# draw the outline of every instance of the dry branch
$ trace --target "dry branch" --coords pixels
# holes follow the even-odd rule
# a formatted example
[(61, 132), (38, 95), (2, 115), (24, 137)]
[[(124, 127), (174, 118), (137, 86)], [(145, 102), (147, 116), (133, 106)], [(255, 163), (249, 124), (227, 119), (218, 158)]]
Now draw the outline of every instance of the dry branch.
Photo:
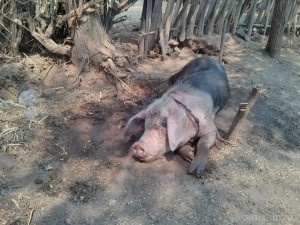
[(71, 51), (71, 46), (66, 45), (64, 46), (56, 44), (55, 42), (44, 34), (41, 29), (37, 27), (37, 32), (35, 31), (32, 32), (32, 35), (48, 50), (53, 53), (61, 55), (70, 55)]
[(56, 25), (57, 28), (61, 28), (64, 23), (67, 22), (69, 27), (73, 27), (73, 24), (76, 18), (80, 19), (85, 12), (94, 10), (100, 7), (98, 1), (91, 1), (83, 5), (83, 7), (80, 7), (76, 9), (71, 10), (67, 15), (60, 16), (60, 18), (58, 15), (58, 21), (59, 21)]

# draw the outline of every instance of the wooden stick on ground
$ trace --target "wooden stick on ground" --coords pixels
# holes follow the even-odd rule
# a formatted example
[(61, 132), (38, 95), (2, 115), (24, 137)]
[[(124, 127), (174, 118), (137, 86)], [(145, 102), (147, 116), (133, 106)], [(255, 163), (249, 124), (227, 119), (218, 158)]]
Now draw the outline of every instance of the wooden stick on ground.
[(256, 87), (252, 88), (252, 90), (246, 102), (248, 103), (248, 107), (247, 110), (249, 111), (251, 109), (259, 95), (261, 90), (261, 85), (257, 85)]
[(248, 112), (254, 104), (260, 92), (261, 88), (261, 86), (257, 86), (253, 88), (246, 102), (247, 103), (241, 103), (239, 107), (239, 109), (232, 123), (228, 133), (227, 136), (227, 140), (230, 142), (235, 142), (237, 137), (239, 133), (239, 131), (242, 125), (242, 123), (246, 117), (246, 116)]
[(232, 123), (227, 136), (227, 140), (231, 142), (235, 141), (239, 132), (240, 128), (242, 124), (242, 121), (245, 119), (247, 111), (248, 103), (241, 103), (239, 107), (239, 109)]

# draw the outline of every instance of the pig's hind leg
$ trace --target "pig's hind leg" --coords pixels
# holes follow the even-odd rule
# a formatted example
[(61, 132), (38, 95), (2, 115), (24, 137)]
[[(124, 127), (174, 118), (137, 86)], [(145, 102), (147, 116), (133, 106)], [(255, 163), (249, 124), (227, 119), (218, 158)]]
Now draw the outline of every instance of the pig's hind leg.
[(206, 134), (200, 137), (196, 147), (196, 154), (195, 158), (190, 165), (189, 170), (188, 168), (188, 173), (194, 175), (198, 178), (202, 175), (204, 171), (208, 161), (208, 156), (210, 147), (215, 143), (216, 137), (216, 132), (211, 132), (213, 133)]

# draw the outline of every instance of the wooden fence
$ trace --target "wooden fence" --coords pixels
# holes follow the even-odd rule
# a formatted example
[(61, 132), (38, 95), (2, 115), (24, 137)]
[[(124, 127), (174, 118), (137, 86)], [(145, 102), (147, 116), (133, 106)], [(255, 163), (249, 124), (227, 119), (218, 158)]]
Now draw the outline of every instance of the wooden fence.
[[(227, 20), (226, 31), (235, 35), (238, 27), (242, 27), (245, 32), (244, 36), (250, 38), (254, 27), (258, 28), (264, 36), (270, 26), (274, 8), (275, 0), (175, 0), (168, 0), (166, 8), (162, 13), (162, 0), (144, 0), (144, 4), (141, 21), (140, 42), (140, 55), (145, 56), (158, 38), (160, 44), (163, 58), (167, 53), (167, 47), (170, 39), (175, 38), (180, 42), (191, 39), (194, 36), (200, 37), (204, 35), (209, 35), (213, 33), (221, 34), (223, 25), (225, 19)], [(296, 34), (296, 29), (300, 27), (300, 21), (299, 17), (300, 7), (300, 0), (289, 0), (289, 6), (285, 16), (286, 22), (286, 27), (290, 33)]]

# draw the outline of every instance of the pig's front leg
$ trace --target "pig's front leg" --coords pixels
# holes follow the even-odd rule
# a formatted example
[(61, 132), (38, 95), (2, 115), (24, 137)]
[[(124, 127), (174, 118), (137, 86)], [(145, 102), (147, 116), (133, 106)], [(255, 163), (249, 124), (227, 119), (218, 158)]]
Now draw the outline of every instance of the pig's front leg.
[(216, 138), (216, 134), (217, 133), (214, 132), (201, 136), (197, 144), (196, 150), (196, 154), (195, 158), (190, 165), (189, 170), (188, 168), (188, 173), (194, 175), (198, 178), (202, 175), (202, 174), (208, 161), (208, 155), (210, 147), (215, 143)]

